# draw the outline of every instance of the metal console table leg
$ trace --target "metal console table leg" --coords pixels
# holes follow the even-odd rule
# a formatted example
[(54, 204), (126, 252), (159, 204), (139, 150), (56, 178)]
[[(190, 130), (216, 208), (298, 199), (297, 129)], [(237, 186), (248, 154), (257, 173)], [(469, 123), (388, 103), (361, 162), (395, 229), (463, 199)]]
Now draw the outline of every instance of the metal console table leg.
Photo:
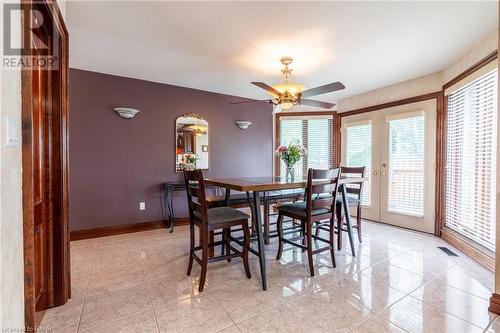
[(166, 209), (167, 219), (167, 227), (169, 228), (169, 232), (172, 233), (174, 229), (174, 223), (175, 219), (173, 207), (173, 200), (174, 186), (171, 184), (166, 184), (165, 186), (164, 193), (165, 191), (164, 198), (164, 204)]

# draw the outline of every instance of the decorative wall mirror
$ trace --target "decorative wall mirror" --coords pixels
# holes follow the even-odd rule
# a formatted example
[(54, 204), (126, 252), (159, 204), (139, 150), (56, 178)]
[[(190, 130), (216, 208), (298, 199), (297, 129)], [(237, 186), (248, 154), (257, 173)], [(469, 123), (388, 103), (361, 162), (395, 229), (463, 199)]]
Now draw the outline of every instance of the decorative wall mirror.
[(209, 126), (207, 121), (201, 116), (195, 113), (188, 113), (176, 118), (175, 156), (176, 166), (176, 172), (181, 172), (184, 170), (189, 170), (200, 169), (204, 171), (209, 171), (209, 153), (210, 149), (209, 140)]

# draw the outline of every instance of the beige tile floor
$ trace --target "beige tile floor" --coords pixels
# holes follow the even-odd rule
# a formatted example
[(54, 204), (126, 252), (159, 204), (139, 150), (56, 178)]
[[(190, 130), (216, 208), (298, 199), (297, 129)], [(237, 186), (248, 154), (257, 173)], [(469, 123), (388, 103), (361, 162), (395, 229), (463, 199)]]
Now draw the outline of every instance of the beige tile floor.
[(312, 278), (308, 275), (306, 259), (301, 251), (287, 247), (280, 262), (275, 261), (276, 241), (267, 247), (268, 291), (261, 291), (258, 258), (251, 256), (252, 280), (245, 279), (240, 259), (235, 259), (230, 263), (220, 262), (210, 266), (205, 291), (201, 294), (197, 292), (199, 268), (195, 263), (191, 278), (185, 275), (188, 255), (188, 231), (186, 227), (178, 227), (172, 235), (165, 230), (160, 230), (71, 242), (73, 298), (64, 306), (48, 310), (41, 325), (52, 327), (54, 332), (313, 332), (500, 332), (500, 320), (486, 310), (493, 285), (493, 274), (452, 248), (460, 257), (449, 257), (435, 247), (447, 244), (434, 237), (377, 224), (365, 222), (363, 233), (363, 242), (358, 245), (358, 258), (353, 258), (348, 250), (337, 252), (337, 268), (333, 268), (328, 254), (315, 256), (316, 277)]

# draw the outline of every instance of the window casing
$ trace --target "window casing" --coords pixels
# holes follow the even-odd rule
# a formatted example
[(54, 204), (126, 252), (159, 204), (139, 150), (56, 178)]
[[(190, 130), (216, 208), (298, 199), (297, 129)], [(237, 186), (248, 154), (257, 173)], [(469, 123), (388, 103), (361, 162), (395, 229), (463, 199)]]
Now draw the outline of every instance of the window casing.
[(492, 251), (495, 251), (496, 197), (497, 108), (498, 90), (498, 71), (496, 67), (483, 69), (481, 75), (475, 74), (473, 79), (447, 90), (445, 94), (447, 95), (446, 104), (447, 110), (446, 119), (445, 190), (444, 225), (478, 244)]
[[(305, 146), (308, 152), (307, 156), (297, 163), (295, 167), (295, 173), (296, 177), (306, 177), (308, 168), (325, 169), (333, 168), (333, 158), (334, 154), (333, 147), (333, 118), (332, 114), (320, 115), (306, 115), (288, 116), (277, 116), (279, 132), (277, 145), (287, 145), (293, 143), (297, 143)], [(279, 166), (277, 169), (278, 175), (282, 175), (286, 174), (285, 164), (280, 160), (276, 160)]]

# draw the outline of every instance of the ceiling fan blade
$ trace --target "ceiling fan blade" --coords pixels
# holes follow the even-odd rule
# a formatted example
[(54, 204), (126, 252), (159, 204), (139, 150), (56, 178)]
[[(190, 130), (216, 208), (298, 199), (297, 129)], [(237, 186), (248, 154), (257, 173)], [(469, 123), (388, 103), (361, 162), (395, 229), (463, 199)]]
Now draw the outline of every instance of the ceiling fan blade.
[(309, 97), (313, 96), (327, 93), (340, 90), (345, 89), (345, 86), (340, 82), (335, 82), (333, 83), (332, 83), (317, 87), (306, 90), (301, 93), (302, 98), (303, 97)]
[(269, 102), (269, 100), (245, 100), (247, 101), (231, 102), (228, 104), (243, 104), (259, 102)]
[(302, 104), (310, 106), (318, 107), (326, 109), (330, 109), (334, 107), (336, 104), (325, 102), (313, 100), (305, 99), (301, 99), (300, 105), (301, 104)]
[(269, 93), (273, 95), (279, 96), (281, 93), (272, 87), (266, 84), (267, 83), (259, 82), (250, 82), (260, 88), (265, 90)]

